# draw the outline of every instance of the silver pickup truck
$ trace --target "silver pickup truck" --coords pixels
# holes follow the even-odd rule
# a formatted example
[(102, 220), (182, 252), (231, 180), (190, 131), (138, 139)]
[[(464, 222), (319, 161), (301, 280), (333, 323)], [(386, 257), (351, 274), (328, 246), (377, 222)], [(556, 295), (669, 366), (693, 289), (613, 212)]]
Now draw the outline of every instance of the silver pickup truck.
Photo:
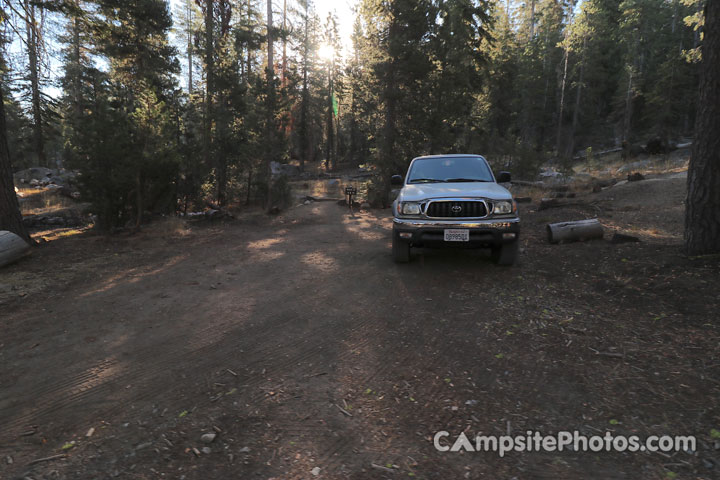
[(508, 190), (499, 184), (510, 181), (510, 173), (500, 172), (496, 179), (486, 159), (479, 155), (457, 154), (418, 157), (412, 160), (405, 178), (395, 174), (390, 181), (394, 185), (403, 185), (393, 205), (393, 257), (396, 262), (409, 262), (411, 247), (441, 247), (490, 248), (494, 260), (501, 265), (513, 265), (518, 253), (519, 219), (516, 204)]

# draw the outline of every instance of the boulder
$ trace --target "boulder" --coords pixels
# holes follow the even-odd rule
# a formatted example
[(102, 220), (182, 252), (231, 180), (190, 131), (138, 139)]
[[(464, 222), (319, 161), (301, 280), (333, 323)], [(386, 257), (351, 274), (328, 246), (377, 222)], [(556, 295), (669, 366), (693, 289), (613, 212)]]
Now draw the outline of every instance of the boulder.
[(17, 235), (8, 231), (0, 231), (0, 268), (21, 258), (26, 254), (29, 253), (30, 246), (27, 242)]

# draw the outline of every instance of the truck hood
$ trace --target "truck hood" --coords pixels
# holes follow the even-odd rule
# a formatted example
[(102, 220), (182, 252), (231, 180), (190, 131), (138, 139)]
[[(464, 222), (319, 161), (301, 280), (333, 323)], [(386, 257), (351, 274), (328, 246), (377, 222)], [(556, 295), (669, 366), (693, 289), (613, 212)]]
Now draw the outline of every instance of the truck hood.
[(508, 200), (512, 199), (511, 193), (505, 188), (493, 182), (462, 182), (458, 183), (437, 183), (415, 184), (405, 185), (399, 194), (398, 201), (419, 201), (436, 198), (459, 197), (477, 197), (498, 200)]

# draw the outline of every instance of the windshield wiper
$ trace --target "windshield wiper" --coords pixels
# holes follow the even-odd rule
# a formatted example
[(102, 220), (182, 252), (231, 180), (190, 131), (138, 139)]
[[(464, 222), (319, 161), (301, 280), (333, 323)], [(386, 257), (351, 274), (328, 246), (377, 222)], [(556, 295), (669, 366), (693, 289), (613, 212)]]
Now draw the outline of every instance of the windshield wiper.
[(451, 179), (447, 179), (444, 181), (450, 183), (471, 182), (489, 182), (489, 180), (478, 179), (468, 178), (452, 178)]
[(437, 179), (424, 178), (420, 178), (418, 179), (413, 179), (408, 182), (409, 183), (434, 183), (445, 182), (445, 180)]

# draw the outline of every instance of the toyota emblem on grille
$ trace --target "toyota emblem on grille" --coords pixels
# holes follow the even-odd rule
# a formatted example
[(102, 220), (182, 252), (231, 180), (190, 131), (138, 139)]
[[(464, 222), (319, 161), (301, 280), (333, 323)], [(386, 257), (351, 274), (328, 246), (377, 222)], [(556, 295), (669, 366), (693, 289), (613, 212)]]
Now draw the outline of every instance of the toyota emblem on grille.
[(462, 206), (458, 205), (456, 205), (452, 207), (452, 211), (455, 213), (460, 213), (462, 210)]

